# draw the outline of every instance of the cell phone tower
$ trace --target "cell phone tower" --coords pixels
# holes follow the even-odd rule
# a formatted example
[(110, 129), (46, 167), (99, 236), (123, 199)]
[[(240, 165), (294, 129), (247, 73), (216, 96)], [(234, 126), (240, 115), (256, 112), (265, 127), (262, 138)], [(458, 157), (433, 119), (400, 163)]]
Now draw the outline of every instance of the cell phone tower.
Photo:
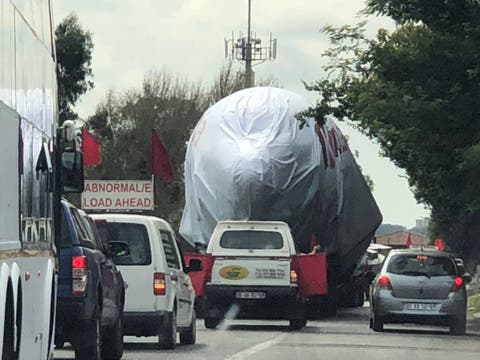
[(248, 27), (246, 36), (241, 32), (236, 40), (233, 31), (230, 39), (225, 38), (225, 58), (233, 59), (245, 63), (245, 88), (253, 87), (255, 82), (254, 75), (253, 66), (268, 61), (272, 61), (276, 59), (277, 51), (277, 39), (272, 37), (272, 32), (270, 35), (268, 46), (263, 46), (261, 39), (252, 34), (251, 27), (251, 0), (248, 0)]

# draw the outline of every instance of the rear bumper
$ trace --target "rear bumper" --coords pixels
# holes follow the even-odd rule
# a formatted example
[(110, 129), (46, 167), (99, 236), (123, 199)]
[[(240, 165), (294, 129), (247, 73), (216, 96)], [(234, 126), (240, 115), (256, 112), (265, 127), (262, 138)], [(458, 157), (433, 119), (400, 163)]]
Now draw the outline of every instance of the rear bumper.
[(85, 329), (91, 325), (95, 309), (93, 303), (86, 298), (78, 299), (71, 299), (71, 300), (59, 299), (58, 298), (56, 312), (55, 337), (55, 343), (58, 344), (67, 341), (71, 342), (73, 344), (80, 344), (84, 341), (92, 341), (89, 337), (85, 335)]
[(153, 336), (158, 334), (164, 323), (167, 313), (166, 311), (156, 311), (152, 312), (124, 312), (124, 335), (147, 336)]
[[(466, 312), (466, 299), (459, 293), (451, 295), (446, 299), (427, 300), (419, 299), (397, 298), (387, 291), (381, 291), (374, 295), (373, 302), (375, 315), (383, 317), (385, 322), (396, 323), (414, 323), (446, 325), (454, 318), (460, 318), (465, 316)], [(406, 303), (423, 303), (436, 304), (437, 309), (429, 311), (415, 310), (409, 310), (405, 309)]]
[[(232, 286), (207, 284), (205, 288), (206, 300), (206, 317), (223, 318), (230, 309), (234, 318), (260, 319), (301, 318), (304, 316), (304, 305), (302, 299), (298, 298), (297, 286), (281, 286), (277, 287), (259, 286)], [(236, 292), (261, 292), (265, 293), (265, 299), (236, 299)]]

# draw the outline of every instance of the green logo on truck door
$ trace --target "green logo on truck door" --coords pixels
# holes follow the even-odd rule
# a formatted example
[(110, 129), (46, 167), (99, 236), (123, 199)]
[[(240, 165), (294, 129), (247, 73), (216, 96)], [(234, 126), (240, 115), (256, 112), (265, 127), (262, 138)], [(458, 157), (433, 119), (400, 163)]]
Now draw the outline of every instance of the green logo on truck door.
[(228, 266), (221, 268), (219, 271), (219, 275), (223, 278), (230, 280), (241, 280), (247, 278), (249, 274), (248, 269), (245, 268), (240, 266)]

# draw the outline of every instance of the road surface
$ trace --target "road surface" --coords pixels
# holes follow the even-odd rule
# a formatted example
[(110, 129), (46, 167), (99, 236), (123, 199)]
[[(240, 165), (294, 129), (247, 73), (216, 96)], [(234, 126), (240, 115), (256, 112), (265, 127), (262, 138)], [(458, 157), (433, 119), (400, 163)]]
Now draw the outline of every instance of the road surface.
[[(297, 359), (307, 360), (312, 359), (345, 359), (364, 360), (386, 359), (459, 360), (480, 359), (480, 333), (470, 330), (466, 336), (451, 336), (446, 328), (434, 328), (411, 325), (385, 325), (385, 333), (373, 333), (368, 326), (368, 307), (354, 309), (342, 310), (336, 319), (327, 319), (319, 321), (310, 321), (303, 330), (296, 332), (289, 332), (285, 321), (256, 321), (244, 320), (228, 321), (216, 330), (205, 329), (202, 321), (198, 319), (197, 345), (185, 346), (178, 344), (176, 350), (157, 350), (155, 346), (155, 338), (145, 338), (125, 337), (125, 353), (123, 359), (130, 360), (171, 359), (196, 359), (227, 359), (231, 360), (250, 359), (268, 360)], [(73, 353), (70, 348), (55, 352), (55, 359), (74, 359)]]

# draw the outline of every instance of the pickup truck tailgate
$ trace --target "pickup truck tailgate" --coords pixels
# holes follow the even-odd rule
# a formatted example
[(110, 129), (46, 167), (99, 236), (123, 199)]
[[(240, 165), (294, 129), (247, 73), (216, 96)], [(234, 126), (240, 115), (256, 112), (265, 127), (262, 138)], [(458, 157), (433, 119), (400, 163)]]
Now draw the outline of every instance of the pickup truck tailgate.
[(290, 257), (274, 258), (254, 257), (223, 258), (219, 257), (215, 259), (213, 266), (211, 283), (215, 285), (261, 286), (286, 286), (290, 285), (290, 265), (291, 261)]

